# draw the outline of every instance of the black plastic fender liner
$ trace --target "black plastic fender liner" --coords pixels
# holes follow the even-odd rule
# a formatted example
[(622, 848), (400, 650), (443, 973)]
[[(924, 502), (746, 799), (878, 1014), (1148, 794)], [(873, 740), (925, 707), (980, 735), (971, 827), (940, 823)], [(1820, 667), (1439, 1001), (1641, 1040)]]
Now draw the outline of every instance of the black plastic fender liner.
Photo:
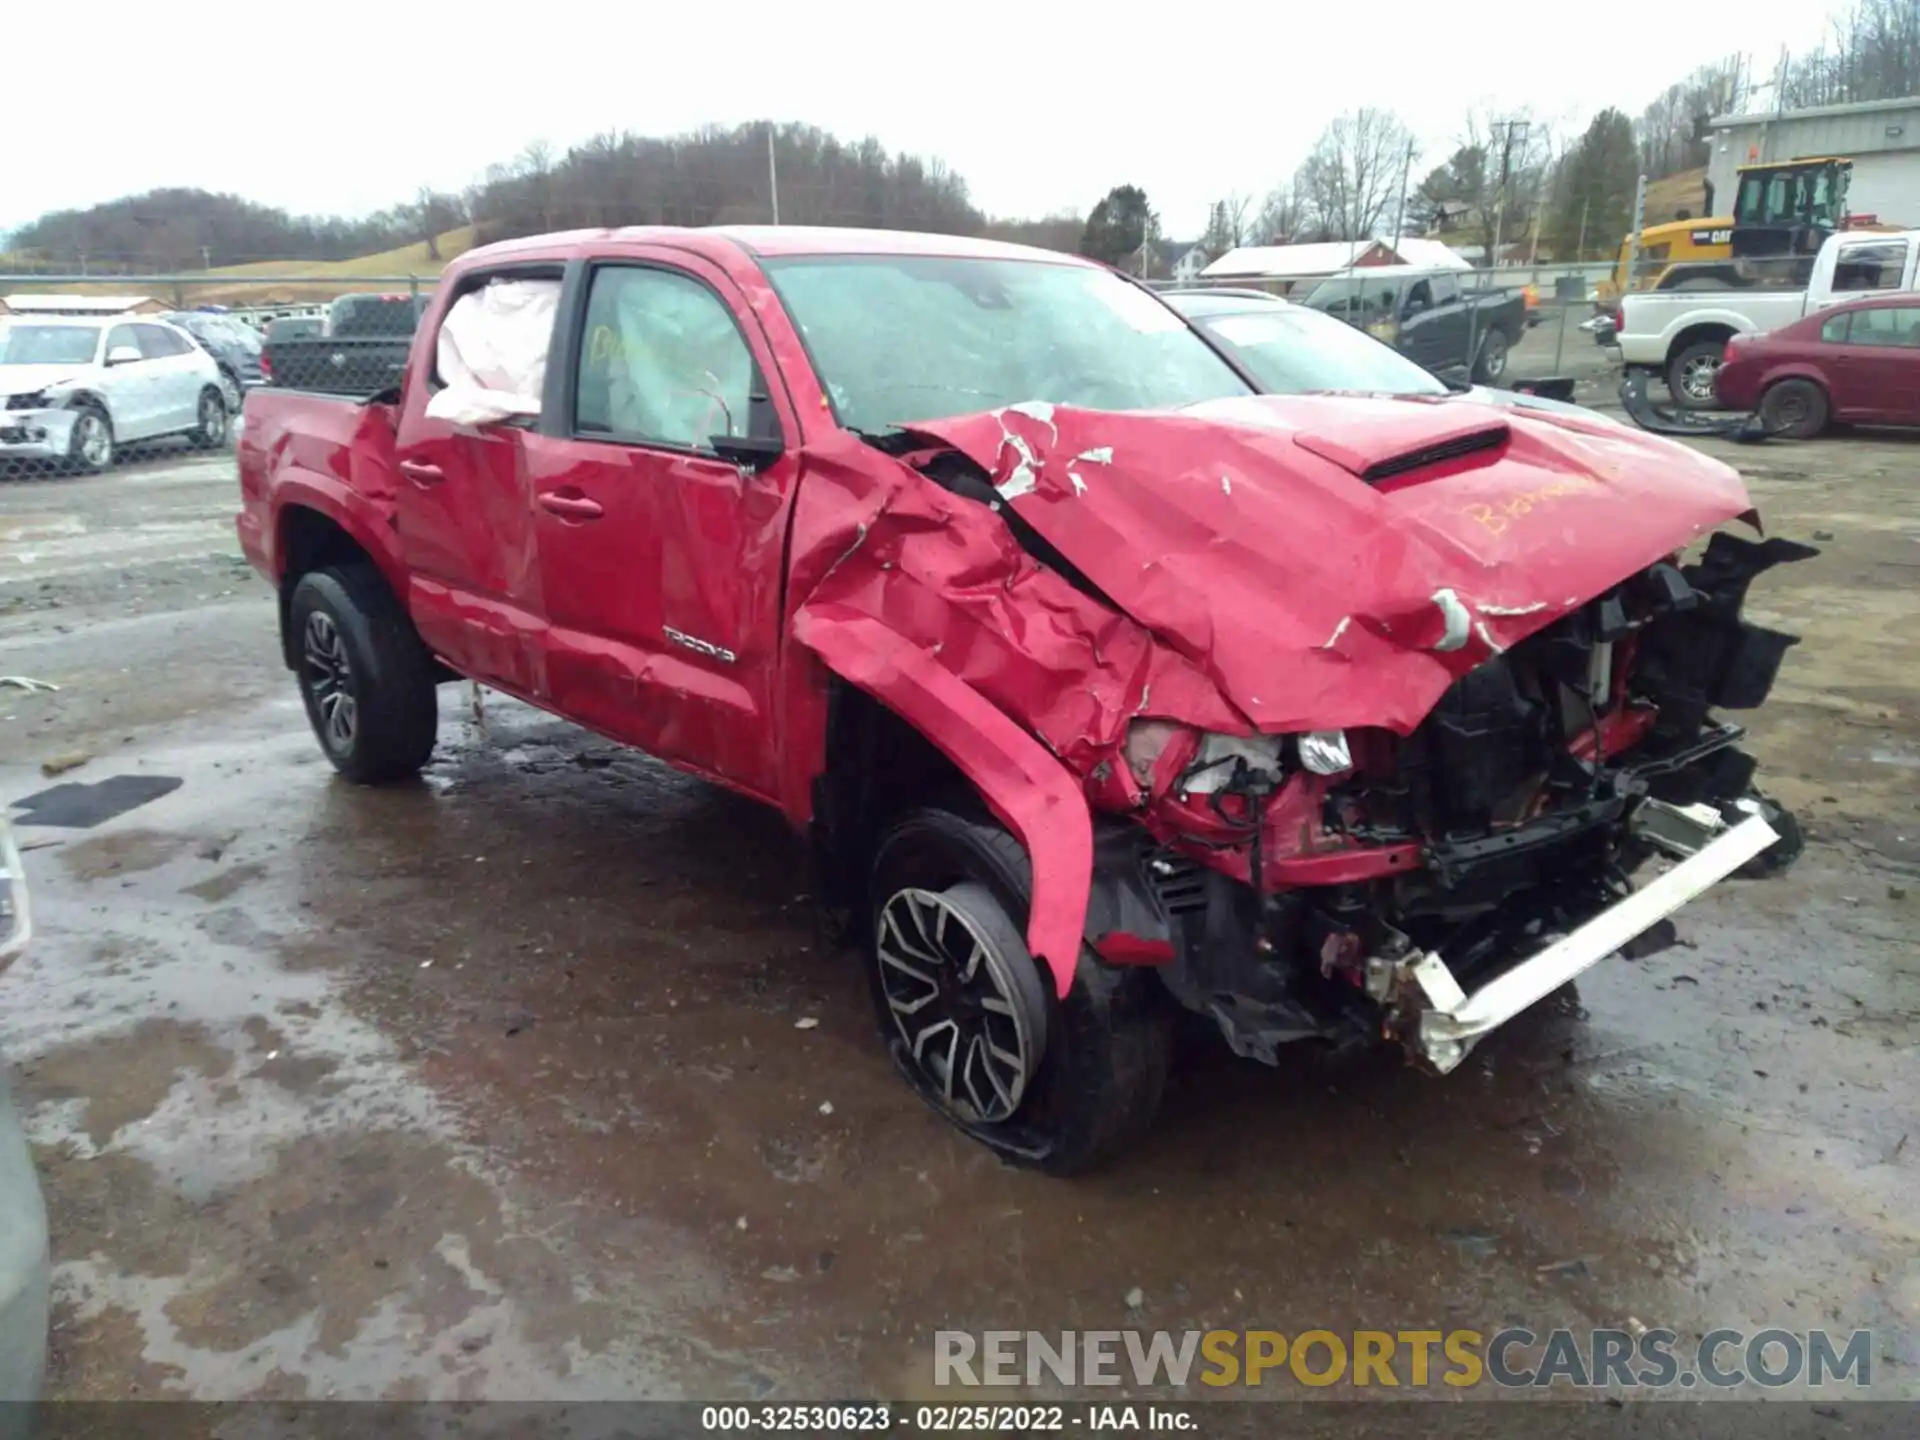
[(1506, 387), (1516, 392), (1562, 403), (1571, 404), (1575, 402), (1575, 379), (1570, 376), (1555, 376), (1533, 379), (1520, 379), (1512, 382)]
[(1629, 370), (1624, 378), (1619, 392), (1622, 404), (1629, 418), (1642, 429), (1665, 436), (1723, 438), (1742, 443), (1757, 443), (1773, 438), (1774, 432), (1767, 430), (1757, 413), (1735, 418), (1709, 418), (1697, 413), (1657, 405), (1647, 396), (1646, 379), (1644, 372)]

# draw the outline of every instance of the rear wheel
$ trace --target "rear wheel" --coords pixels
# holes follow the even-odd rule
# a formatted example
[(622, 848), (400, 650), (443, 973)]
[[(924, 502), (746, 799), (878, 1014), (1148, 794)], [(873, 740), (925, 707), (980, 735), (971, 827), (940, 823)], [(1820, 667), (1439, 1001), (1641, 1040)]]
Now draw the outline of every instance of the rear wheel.
[(438, 730), (434, 661), (382, 577), (369, 563), (308, 572), (297, 580), (289, 604), (289, 623), (294, 638), (300, 691), (312, 727), (331, 763), (347, 779), (364, 784), (388, 783), (415, 775), (431, 754)]
[(189, 433), (190, 442), (198, 449), (215, 449), (224, 444), (227, 436), (229, 407), (220, 389), (210, 386), (202, 391), (198, 403), (196, 428)]
[(1815, 437), (1827, 427), (1831, 407), (1825, 392), (1816, 382), (1804, 379), (1785, 379), (1769, 387), (1762, 398), (1759, 411), (1762, 423), (1768, 433), (1803, 439)]
[(1667, 384), (1674, 403), (1684, 409), (1710, 409), (1716, 402), (1715, 382), (1725, 349), (1725, 340), (1714, 339), (1694, 342), (1683, 349), (1670, 360), (1667, 372)]
[(1494, 330), (1487, 333), (1481, 343), (1472, 374), (1475, 381), (1482, 384), (1497, 385), (1506, 373), (1508, 362), (1508, 340), (1502, 331)]
[(1171, 1017), (1153, 977), (1145, 970), (1108, 967), (1083, 948), (1072, 987), (1064, 999), (1055, 994), (1052, 978), (1027, 950), (1023, 934), (1030, 898), (1029, 865), (1022, 847), (998, 825), (940, 809), (921, 809), (902, 817), (879, 842), (873, 874), (868, 942), (869, 982), (892, 1055), (915, 1090), (951, 1123), (1014, 1163), (1061, 1175), (1087, 1171), (1143, 1135), (1157, 1110), (1171, 1050)]

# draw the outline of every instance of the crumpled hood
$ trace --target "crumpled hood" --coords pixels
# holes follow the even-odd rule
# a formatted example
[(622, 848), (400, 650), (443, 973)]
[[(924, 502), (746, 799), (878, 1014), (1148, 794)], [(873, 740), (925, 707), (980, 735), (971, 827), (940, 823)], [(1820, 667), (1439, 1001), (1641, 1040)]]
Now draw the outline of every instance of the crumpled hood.
[[(1682, 447), (1612, 425), (1453, 401), (1359, 397), (1263, 396), (1212, 402), (1178, 412), (1118, 413), (1028, 404), (911, 427), (958, 449), (987, 470), (1004, 500), (1115, 604), (1208, 676), (1256, 729), (1275, 733), (1370, 724), (1411, 732), (1456, 677), (1719, 525), (1752, 512), (1744, 484), (1732, 469)], [(1146, 698), (1138, 713), (1181, 719)]]
[(45, 364), (0, 365), (0, 396), (24, 395), (69, 383), (76, 379), (87, 367), (74, 364), (55, 365)]

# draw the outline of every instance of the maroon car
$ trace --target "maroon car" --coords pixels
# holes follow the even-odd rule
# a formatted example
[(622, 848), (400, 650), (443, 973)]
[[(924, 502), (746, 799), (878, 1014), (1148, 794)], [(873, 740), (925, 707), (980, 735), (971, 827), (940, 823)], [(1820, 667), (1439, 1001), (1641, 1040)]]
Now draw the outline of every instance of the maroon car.
[(1719, 402), (1729, 409), (1757, 410), (1769, 430), (1798, 438), (1816, 436), (1832, 422), (1920, 427), (1920, 294), (1863, 300), (1822, 310), (1768, 334), (1736, 337), (1728, 342), (1716, 381)]

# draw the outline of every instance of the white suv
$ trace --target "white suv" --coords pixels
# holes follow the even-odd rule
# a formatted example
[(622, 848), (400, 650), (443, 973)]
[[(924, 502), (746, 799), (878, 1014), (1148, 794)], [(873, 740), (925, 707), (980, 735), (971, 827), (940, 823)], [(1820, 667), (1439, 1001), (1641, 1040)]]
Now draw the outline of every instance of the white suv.
[(201, 448), (216, 448), (228, 439), (229, 417), (217, 362), (175, 326), (144, 318), (84, 319), (15, 317), (0, 333), (0, 474), (16, 461), (59, 461), (88, 474), (110, 467), (118, 444), (175, 434), (187, 435)]

